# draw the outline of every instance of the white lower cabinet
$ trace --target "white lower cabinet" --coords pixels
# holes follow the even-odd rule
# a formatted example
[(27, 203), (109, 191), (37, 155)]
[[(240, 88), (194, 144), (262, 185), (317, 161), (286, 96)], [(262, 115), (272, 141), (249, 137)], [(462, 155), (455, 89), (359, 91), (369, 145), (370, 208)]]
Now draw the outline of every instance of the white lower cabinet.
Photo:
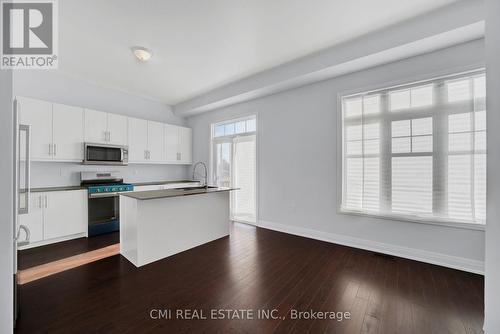
[(77, 235), (86, 234), (88, 223), (87, 194), (87, 190), (72, 190), (70, 191), (60, 191), (31, 193), (30, 213), (23, 215), (19, 215), (19, 223), (28, 227), (30, 231), (30, 244), (22, 248), (27, 248), (59, 241), (61, 239)]
[(19, 224), (25, 226), (29, 229), (30, 233), (30, 242), (32, 243), (39, 242), (43, 240), (43, 204), (42, 202), (44, 197), (44, 193), (32, 193), (30, 197), (30, 208), (28, 214), (19, 215)]
[(44, 211), (44, 239), (52, 239), (85, 232), (88, 225), (87, 210), (87, 191), (83, 190), (81, 191), (56, 191), (46, 193), (46, 205)]

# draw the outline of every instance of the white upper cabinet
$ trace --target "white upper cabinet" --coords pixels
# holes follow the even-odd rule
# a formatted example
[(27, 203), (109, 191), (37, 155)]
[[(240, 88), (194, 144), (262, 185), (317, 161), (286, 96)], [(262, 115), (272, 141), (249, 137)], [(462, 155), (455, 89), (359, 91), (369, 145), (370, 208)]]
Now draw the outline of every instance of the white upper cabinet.
[(52, 151), (53, 153), (52, 122), (52, 103), (44, 101), (21, 97), (17, 97), (17, 107), (19, 124), (31, 125), (31, 136), (30, 140), (31, 144), (31, 160), (52, 160), (53, 158)]
[(128, 125), (129, 123), (129, 162), (134, 163), (162, 163), (165, 161), (164, 154), (164, 124), (158, 122), (142, 120), (142, 119), (129, 118)]
[(178, 126), (167, 124), (165, 124), (165, 158), (167, 163), (178, 163), (178, 159), (179, 133)]
[(107, 113), (99, 111), (89, 109), (85, 109), (85, 116), (84, 114), (85, 122), (85, 142), (94, 143), (106, 143), (107, 135)]
[(17, 105), (19, 113), (19, 123), (31, 125), (31, 159), (35, 161), (53, 160), (62, 161), (79, 161), (83, 160), (83, 109), (75, 107), (22, 97), (17, 97)]
[(58, 104), (53, 104), (53, 156), (55, 160), (72, 161), (81, 161), (83, 158), (83, 109), (81, 108)]
[(85, 142), (121, 145), (127, 145), (128, 140), (127, 135), (128, 130), (127, 123), (127, 117), (125, 116), (109, 113), (89, 109), (85, 109)]
[(140, 119), (132, 118), (128, 118), (128, 132), (129, 154), (129, 162), (144, 163), (147, 161), (147, 155), (148, 133), (148, 121)]
[(31, 160), (36, 161), (82, 161), (84, 157), (83, 142), (129, 146), (129, 163), (182, 164), (192, 164), (192, 130), (188, 128), (98, 111), (22, 97), (16, 97), (20, 124), (31, 125)]
[(128, 143), (128, 135), (127, 137), (128, 129), (128, 117), (116, 114), (108, 113), (107, 116), (108, 143), (116, 145), (122, 145), (126, 146)]
[(158, 122), (148, 121), (148, 139), (147, 156), (147, 160), (150, 162), (160, 163), (165, 161), (164, 156), (164, 124)]
[(165, 125), (165, 155), (167, 163), (190, 164), (192, 163), (192, 130), (189, 128), (166, 124)]
[(192, 162), (192, 130), (189, 128), (183, 127), (179, 127), (179, 161), (182, 163), (187, 164), (191, 164)]

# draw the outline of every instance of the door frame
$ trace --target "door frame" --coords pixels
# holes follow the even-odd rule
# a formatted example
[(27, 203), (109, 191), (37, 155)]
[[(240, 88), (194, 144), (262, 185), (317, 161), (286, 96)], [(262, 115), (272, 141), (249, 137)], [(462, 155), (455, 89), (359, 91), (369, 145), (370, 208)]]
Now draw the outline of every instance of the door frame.
[[(259, 119), (259, 112), (254, 113), (250, 113), (238, 116), (239, 117), (221, 117), (214, 121), (209, 123), (209, 138), (208, 142), (209, 148), (209, 181), (213, 184), (215, 184), (214, 175), (214, 138), (214, 130), (216, 126), (222, 123), (235, 122), (255, 118), (256, 124), (256, 129), (254, 132), (246, 133), (244, 134), (254, 134), (255, 136), (256, 153), (255, 160), (255, 170), (256, 174), (255, 181), (255, 221), (254, 225), (249, 222), (241, 221), (241, 223), (250, 224), (256, 226), (260, 225), (259, 195), (260, 167), (260, 137), (261, 125)], [(229, 137), (234, 137), (238, 135), (228, 136)]]

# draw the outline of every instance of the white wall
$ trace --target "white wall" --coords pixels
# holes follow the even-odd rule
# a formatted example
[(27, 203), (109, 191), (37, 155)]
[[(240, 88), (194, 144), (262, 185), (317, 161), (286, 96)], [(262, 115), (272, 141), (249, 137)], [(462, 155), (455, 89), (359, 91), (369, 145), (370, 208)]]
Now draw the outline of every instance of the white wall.
[(486, 33), (487, 92), (487, 117), (488, 127), (487, 142), (488, 158), (487, 167), (488, 171), (487, 204), (486, 252), (485, 299), (485, 325), (486, 333), (491, 334), (500, 333), (500, 298), (500, 206), (500, 175), (499, 171), (500, 161), (500, 120), (500, 36), (500, 2), (496, 0), (487, 0), (486, 5), (487, 12)]
[(273, 95), (242, 103), (189, 118), (188, 123), (194, 130), (194, 160), (209, 162), (210, 123), (249, 114), (258, 114), (258, 193), (259, 219), (264, 225), (328, 240), (376, 249), (408, 257), (417, 258), (475, 271), (482, 271), (484, 256), (484, 232), (480, 231), (338, 214), (337, 209), (339, 202), (337, 189), (341, 186), (337, 174), (337, 93), (359, 89), (363, 90), (400, 81), (422, 79), (437, 74), (444, 74), (466, 68), (476, 68), (484, 65), (484, 40), (478, 40), (429, 54), (416, 57)]
[(137, 182), (176, 180), (182, 180), (187, 178), (187, 167), (183, 165), (142, 165), (114, 166), (100, 166), (84, 165), (73, 163), (33, 162), (31, 166), (32, 188), (43, 187), (75, 185), (80, 185), (80, 171), (118, 171), (123, 177), (125, 181), (130, 183)]
[(2, 159), (0, 159), (0, 183), (2, 186), (0, 189), (0, 210), (1, 214), (0, 223), (0, 333), (12, 333), (13, 323), (13, 217), (13, 137), (14, 139), (13, 126), (12, 95), (12, 71), (0, 70), (0, 151), (2, 154)]
[(149, 99), (111, 88), (98, 85), (94, 83), (83, 81), (56, 71), (16, 71), (14, 75), (14, 95), (26, 96), (64, 104), (72, 105), (130, 116), (174, 124), (179, 125), (185, 125), (185, 119), (174, 115), (170, 106), (163, 103), (154, 101)]
[[(143, 97), (132, 95), (122, 91), (79, 80), (56, 71), (17, 71), (14, 75), (14, 95), (31, 97), (54, 102), (83, 107), (134, 117), (180, 125), (186, 125), (186, 119), (174, 115), (170, 106), (159, 102), (153, 101)], [(183, 179), (187, 177), (187, 167), (178, 165), (132, 165), (124, 167), (110, 166), (106, 167), (98, 166), (83, 166), (79, 164), (45, 162), (32, 164), (32, 187), (75, 185), (79, 184), (79, 171), (90, 170), (94, 171), (111, 170), (117, 170), (121, 171), (126, 182), (142, 181), (169, 180)]]

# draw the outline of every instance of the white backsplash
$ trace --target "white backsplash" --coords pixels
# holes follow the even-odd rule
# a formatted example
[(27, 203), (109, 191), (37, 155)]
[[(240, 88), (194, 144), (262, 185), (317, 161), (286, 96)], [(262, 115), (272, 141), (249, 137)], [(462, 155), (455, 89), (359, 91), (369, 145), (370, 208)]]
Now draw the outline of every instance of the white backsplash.
[(80, 185), (80, 171), (118, 171), (123, 177), (125, 182), (133, 183), (134, 182), (141, 182), (171, 180), (182, 180), (188, 178), (188, 171), (190, 166), (180, 165), (139, 165), (117, 166), (91, 166), (74, 163), (44, 162), (32, 162), (31, 169), (31, 188), (44, 187)]

